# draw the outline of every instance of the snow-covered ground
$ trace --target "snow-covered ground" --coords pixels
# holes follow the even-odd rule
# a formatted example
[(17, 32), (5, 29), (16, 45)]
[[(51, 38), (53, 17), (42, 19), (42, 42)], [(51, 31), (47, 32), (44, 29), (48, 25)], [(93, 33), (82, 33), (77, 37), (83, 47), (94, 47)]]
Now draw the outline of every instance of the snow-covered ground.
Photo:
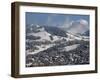
[(76, 35), (69, 33), (65, 33), (68, 35), (69, 41), (77, 39), (75, 40), (78, 40), (89, 41), (89, 37), (87, 36), (82, 36), (78, 35), (77, 37)]
[[(37, 46), (39, 49), (32, 52), (27, 51), (26, 53), (28, 54), (26, 55), (31, 54), (35, 54), (41, 51), (43, 51), (49, 48), (54, 46), (56, 44), (49, 44), (47, 45)], [(43, 46), (44, 46), (44, 47), (43, 48)]]
[[(54, 46), (56, 44), (51, 44), (47, 45), (37, 46), (39, 49), (32, 52), (27, 51), (27, 54), (35, 54), (41, 51), (43, 51), (49, 48)], [(64, 47), (63, 51), (64, 49), (64, 51), (68, 51), (76, 49), (80, 44), (75, 44), (73, 45)], [(44, 46), (46, 47), (43, 47)]]
[(80, 44), (75, 44), (73, 45), (64, 47), (64, 50), (67, 51), (73, 50), (77, 48)]

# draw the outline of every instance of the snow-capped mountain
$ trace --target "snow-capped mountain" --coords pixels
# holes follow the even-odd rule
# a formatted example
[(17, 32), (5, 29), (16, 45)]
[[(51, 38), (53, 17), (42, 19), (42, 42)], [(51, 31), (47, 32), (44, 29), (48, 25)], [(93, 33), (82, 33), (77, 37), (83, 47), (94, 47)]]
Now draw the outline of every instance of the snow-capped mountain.
[(79, 64), (77, 63), (84, 64), (88, 64), (89, 62), (88, 54), (89, 52), (89, 37), (87, 33), (90, 31), (83, 33), (85, 34), (74, 34), (66, 31), (60, 28), (52, 26), (43, 26), (31, 24), (26, 27), (26, 44), (25, 42), (26, 46), (26, 66), (31, 67), (35, 66), (52, 65), (56, 65), (61, 64), (59, 65), (70, 64)]
[[(26, 31), (26, 49), (27, 49), (26, 53), (31, 54), (33, 54), (41, 51), (46, 49), (55, 45), (55, 41), (59, 41), (63, 39), (65, 37), (61, 37), (61, 35), (57, 34), (57, 36), (53, 30), (48, 31), (50, 30), (46, 30), (48, 29), (42, 26), (36, 25), (32, 25), (28, 27), (27, 28), (28, 31)], [(30, 48), (31, 50), (33, 52), (30, 52)]]
[[(67, 36), (66, 32), (60, 29), (61, 28), (54, 27), (50, 27), (35, 25), (30, 25), (32, 26), (28, 27), (26, 33), (27, 31), (26, 35), (27, 35), (29, 39), (29, 36), (37, 38), (35, 37), (39, 37), (36, 39), (33, 38), (33, 40), (40, 41), (54, 41), (59, 40), (63, 38), (67, 38)], [(26, 38), (27, 38), (27, 37), (26, 36)]]
[[(36, 31), (31, 32), (33, 33), (28, 33), (27, 36), (28, 36), (40, 37), (41, 38), (36, 40), (50, 40), (50, 37), (48, 37), (52, 34), (50, 34), (47, 32), (46, 32), (44, 28), (38, 28), (36, 33)], [(33, 38), (33, 40), (34, 40), (34, 39)]]
[[(51, 26), (43, 26), (35, 25), (31, 24), (30, 27), (29, 26), (26, 32), (28, 32), (27, 35), (28, 36), (34, 37), (38, 37), (37, 40), (40, 41), (38, 40), (42, 41), (46, 41), (44, 40), (51, 41), (56, 41), (57, 40), (64, 39), (69, 40), (67, 39), (72, 40), (78, 39), (76, 40), (82, 40), (83, 38), (83, 36), (81, 35), (75, 34), (68, 32), (65, 31), (59, 28)], [(83, 35), (85, 36), (85, 32)], [(33, 38), (33, 40), (34, 40), (34, 39)], [(36, 39), (35, 38), (35, 40), (36, 40)]]
[[(80, 40), (88, 41), (90, 39), (88, 37), (80, 35), (73, 34), (65, 31), (59, 28), (50, 26), (42, 26), (30, 24), (32, 25), (28, 26), (27, 25), (26, 34), (26, 45), (27, 53), (29, 54), (30, 53), (31, 54), (36, 53), (40, 51), (42, 51), (48, 48), (52, 47), (57, 44), (60, 43), (64, 43), (69, 41)], [(31, 49), (32, 53), (30, 51), (31, 47), (33, 49), (32, 51)]]

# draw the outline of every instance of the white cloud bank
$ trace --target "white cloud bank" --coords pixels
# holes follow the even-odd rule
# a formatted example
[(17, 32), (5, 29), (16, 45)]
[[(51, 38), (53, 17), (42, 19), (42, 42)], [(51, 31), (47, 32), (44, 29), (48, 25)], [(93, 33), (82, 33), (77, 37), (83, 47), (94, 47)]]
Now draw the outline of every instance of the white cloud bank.
[(79, 19), (81, 20), (74, 21), (72, 22), (68, 30), (68, 32), (72, 33), (73, 34), (77, 34), (78, 33), (83, 34), (85, 32), (89, 30), (89, 25), (88, 21), (87, 21), (83, 19)]

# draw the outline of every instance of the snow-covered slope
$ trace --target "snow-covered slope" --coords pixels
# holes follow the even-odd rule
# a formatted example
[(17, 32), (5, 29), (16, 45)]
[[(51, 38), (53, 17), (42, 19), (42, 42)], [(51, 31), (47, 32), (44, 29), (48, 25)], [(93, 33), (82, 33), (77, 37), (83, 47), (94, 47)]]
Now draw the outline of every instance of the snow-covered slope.
[[(54, 41), (61, 40), (62, 38), (60, 36), (53, 35), (47, 32), (44, 27), (41, 27), (39, 25), (36, 25), (36, 26), (35, 25), (33, 26), (31, 25), (31, 28), (30, 29), (31, 31), (29, 33), (27, 33), (28, 38), (26, 38), (26, 43), (31, 44), (29, 46), (31, 45), (32, 46), (32, 44), (34, 44), (35, 42), (37, 42), (37, 44), (33, 45), (34, 47), (36, 47), (37, 49), (34, 49), (34, 51), (31, 50), (28, 50), (26, 51), (27, 54), (34, 54), (39, 52), (45, 50), (55, 45), (54, 43)], [(34, 37), (40, 37), (38, 39), (34, 39)], [(29, 35), (30, 37), (33, 37), (33, 39), (29, 39)], [(35, 29), (34, 31), (33, 29)], [(32, 27), (33, 27), (33, 28)], [(39, 44), (38, 43), (39, 43)]]
[(50, 40), (50, 37), (48, 37), (52, 34), (50, 34), (43, 29), (45, 28), (38, 29), (40, 30), (40, 31), (36, 33), (37, 32), (28, 33), (28, 37), (29, 36), (33, 35), (32, 36), (40, 37), (39, 41), (40, 40)]
[[(56, 28), (50, 28), (46, 28), (42, 26), (42, 27), (38, 25), (32, 25), (34, 24), (30, 25), (30, 27), (28, 27), (28, 30), (26, 34), (27, 35), (26, 40), (26, 46), (27, 48), (26, 53), (29, 54), (34, 54), (47, 49), (56, 45), (60, 43), (65, 42), (77, 40), (89, 41), (89, 38), (85, 36), (77, 35), (67, 32), (66, 31), (66, 35), (65, 32), (61, 32), (62, 30), (61, 30), (57, 28), (58, 29), (56, 30)], [(57, 32), (57, 34), (56, 36), (56, 32)], [(63, 35), (64, 33), (64, 36), (61, 35)], [(67, 46), (66, 49), (68, 48)], [(48, 30), (50, 29), (50, 31)], [(58, 30), (58, 33), (57, 31), (57, 30)], [(60, 35), (60, 31), (61, 33)], [(71, 46), (70, 48), (72, 48)]]
[(77, 34), (68, 33), (67, 31), (66, 35), (67, 34), (69, 39), (72, 40), (80, 40), (89, 41), (89, 36), (75, 35)]
[[(63, 39), (63, 38), (67, 38), (66, 37), (62, 37), (57, 35), (54, 35), (45, 30), (45, 28), (43, 27), (39, 27), (39, 24), (38, 27), (36, 26), (38, 31), (37, 32), (33, 31), (31, 33), (27, 33), (27, 36), (31, 36), (40, 37), (40, 39), (35, 40), (38, 41), (51, 41), (52, 42)], [(31, 30), (32, 30), (32, 29), (31, 28)], [(33, 40), (34, 40), (34, 39), (33, 38)]]

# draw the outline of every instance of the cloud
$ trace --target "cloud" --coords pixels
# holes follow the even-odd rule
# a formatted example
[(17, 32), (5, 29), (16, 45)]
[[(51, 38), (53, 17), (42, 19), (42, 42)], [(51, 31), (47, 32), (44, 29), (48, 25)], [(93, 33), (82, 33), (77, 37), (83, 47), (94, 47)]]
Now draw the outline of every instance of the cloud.
[(69, 28), (68, 32), (75, 34), (79, 33), (82, 34), (88, 30), (89, 30), (89, 28), (88, 21), (87, 21), (83, 19), (79, 19), (81, 20), (74, 21), (72, 22)]
[[(62, 18), (58, 16), (60, 15), (54, 14), (50, 14), (48, 17), (46, 24), (46, 25), (50, 26), (54, 26), (59, 27), (65, 30), (66, 31), (70, 32), (71, 33), (75, 34), (79, 33), (82, 34), (88, 30), (89, 30), (89, 22), (88, 21), (84, 19), (80, 19), (75, 21), (76, 20), (70, 20), (70, 17), (68, 16)], [(59, 17), (59, 18), (58, 19), (58, 17)]]

